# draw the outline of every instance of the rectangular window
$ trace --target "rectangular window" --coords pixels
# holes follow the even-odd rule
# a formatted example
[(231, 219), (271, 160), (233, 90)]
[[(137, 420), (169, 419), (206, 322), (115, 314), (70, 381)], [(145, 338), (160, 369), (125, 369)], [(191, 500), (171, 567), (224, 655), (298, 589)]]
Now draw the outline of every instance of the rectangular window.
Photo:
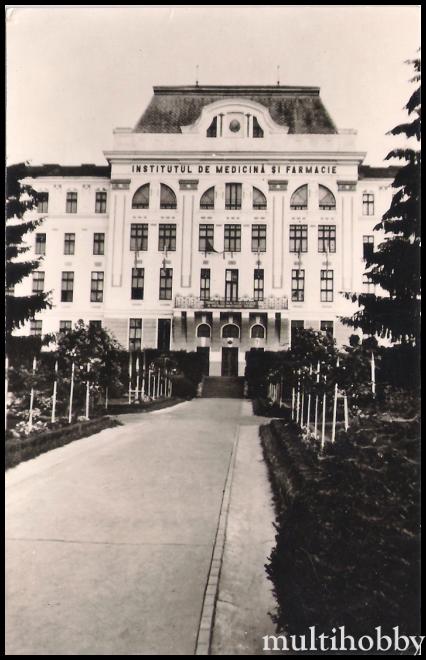
[(293, 269), (292, 272), (292, 302), (304, 302), (305, 277), (305, 270)]
[(336, 253), (336, 225), (318, 225), (318, 253)]
[(233, 224), (225, 224), (224, 231), (224, 252), (241, 252), (241, 225)]
[(66, 199), (66, 213), (77, 213), (77, 192), (67, 192)]
[(252, 252), (266, 252), (266, 224), (256, 224), (252, 226)]
[(67, 255), (74, 255), (75, 253), (75, 233), (65, 233), (64, 238), (64, 254)]
[(289, 250), (293, 253), (306, 253), (308, 248), (308, 225), (290, 225), (290, 245)]
[(93, 271), (91, 274), (91, 285), (90, 302), (103, 302), (104, 275), (104, 271)]
[(94, 233), (93, 238), (93, 254), (96, 255), (104, 255), (105, 241), (105, 234), (103, 233)]
[(200, 280), (200, 299), (205, 301), (210, 299), (210, 269), (201, 269)]
[(321, 331), (326, 333), (328, 336), (333, 337), (334, 331), (334, 326), (333, 321), (321, 321), (320, 324), (320, 329)]
[(148, 224), (144, 223), (131, 223), (130, 242), (130, 251), (146, 251), (148, 248)]
[(291, 323), (291, 332), (304, 329), (304, 321), (302, 320), (292, 320)]
[(213, 250), (214, 242), (214, 224), (201, 224), (199, 227), (199, 252), (210, 252)]
[(176, 251), (176, 224), (159, 224), (159, 246), (158, 248), (160, 252), (169, 251)]
[(71, 331), (72, 329), (72, 321), (70, 320), (60, 320), (59, 325), (59, 332), (64, 332)]
[(362, 212), (364, 216), (373, 216), (374, 214), (374, 194), (372, 193), (363, 193), (362, 198)]
[(141, 350), (142, 334), (142, 319), (138, 318), (129, 318), (129, 351), (137, 351)]
[(41, 336), (42, 334), (42, 320), (38, 320), (32, 319), (30, 321), (30, 334), (33, 336)]
[(264, 269), (254, 269), (254, 300), (259, 301), (264, 301)]
[(172, 289), (173, 269), (169, 268), (161, 268), (160, 271), (160, 281), (159, 300), (172, 300)]
[(144, 296), (144, 268), (132, 268), (131, 293), (131, 299), (136, 300), (143, 300)]
[(228, 210), (240, 210), (242, 202), (242, 183), (227, 183), (225, 191), (225, 208)]
[(227, 269), (225, 275), (225, 301), (238, 301), (238, 291), (239, 273), (238, 269)]
[(90, 320), (89, 323), (89, 328), (95, 330), (102, 329), (102, 321), (100, 320)]
[(44, 233), (36, 233), (35, 238), (35, 254), (38, 255), (45, 255), (46, 253), (46, 234)]
[(68, 271), (62, 271), (61, 288), (61, 302), (72, 302), (73, 300), (74, 272)]
[(6, 295), (13, 296), (15, 293), (15, 285), (9, 285), (11, 286), (6, 286), (5, 291)]
[(373, 282), (370, 274), (368, 274), (364, 273), (362, 282), (364, 287), (367, 293), (374, 293), (375, 289), (375, 286)]
[(333, 282), (334, 274), (333, 270), (321, 270), (321, 277), (320, 281), (321, 285), (320, 294), (320, 298), (321, 302), (333, 302), (333, 288), (334, 290)]
[(105, 192), (96, 192), (95, 203), (95, 213), (106, 213), (107, 205), (107, 193)]
[(37, 195), (37, 212), (40, 213), (46, 213), (48, 212), (48, 208), (49, 194), (48, 192), (39, 192)]
[(35, 294), (39, 293), (44, 291), (45, 271), (35, 271), (34, 273), (33, 271), (32, 286), (32, 293)]
[(371, 259), (373, 255), (374, 251), (374, 236), (370, 235), (364, 235), (363, 238), (363, 259), (366, 261)]

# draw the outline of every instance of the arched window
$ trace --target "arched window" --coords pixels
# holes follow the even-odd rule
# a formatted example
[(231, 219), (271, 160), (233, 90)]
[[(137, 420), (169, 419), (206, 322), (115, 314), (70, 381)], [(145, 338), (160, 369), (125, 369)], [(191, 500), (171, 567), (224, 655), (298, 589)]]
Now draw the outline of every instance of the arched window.
[(150, 188), (148, 183), (138, 188), (133, 197), (132, 202), (132, 208), (137, 209), (149, 209), (149, 196)]
[(239, 328), (237, 325), (233, 324), (228, 324), (222, 327), (222, 337), (225, 338), (239, 338)]
[(292, 210), (304, 210), (308, 208), (308, 186), (305, 184), (297, 189), (292, 195), (290, 205)]
[(208, 189), (207, 189), (202, 196), (200, 202), (200, 208), (203, 209), (214, 209), (215, 195), (215, 189), (216, 188), (212, 187)]
[(253, 209), (259, 210), (266, 209), (267, 207), (267, 202), (266, 197), (263, 192), (258, 189), (254, 187), (253, 188)]
[(161, 184), (160, 193), (160, 209), (177, 209), (177, 203), (176, 196), (173, 190), (168, 186), (164, 184)]
[(253, 116), (253, 137), (256, 138), (263, 138), (264, 136), (264, 132), (259, 123), (256, 117), (257, 116)]
[(319, 208), (322, 210), (335, 210), (336, 204), (335, 198), (333, 194), (329, 189), (322, 185), (319, 185)]
[(217, 117), (215, 116), (212, 121), (206, 132), (206, 137), (217, 137)]
[(263, 325), (259, 324), (256, 324), (252, 326), (251, 331), (251, 337), (254, 339), (264, 339), (265, 335), (265, 329)]
[(209, 338), (211, 335), (211, 326), (206, 323), (201, 323), (197, 328), (197, 337), (202, 338), (204, 337)]

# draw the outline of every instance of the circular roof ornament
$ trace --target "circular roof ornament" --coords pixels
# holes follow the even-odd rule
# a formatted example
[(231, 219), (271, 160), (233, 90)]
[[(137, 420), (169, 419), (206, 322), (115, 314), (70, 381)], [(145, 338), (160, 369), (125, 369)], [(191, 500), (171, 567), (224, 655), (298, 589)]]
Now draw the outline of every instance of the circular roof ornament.
[(241, 126), (239, 121), (235, 119), (234, 119), (230, 121), (229, 127), (230, 131), (234, 133), (238, 132), (240, 130)]

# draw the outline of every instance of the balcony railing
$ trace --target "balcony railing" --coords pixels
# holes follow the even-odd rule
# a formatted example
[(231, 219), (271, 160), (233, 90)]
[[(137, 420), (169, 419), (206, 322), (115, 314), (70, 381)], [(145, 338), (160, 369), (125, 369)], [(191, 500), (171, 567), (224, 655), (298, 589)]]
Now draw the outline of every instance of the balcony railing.
[(198, 309), (202, 310), (207, 309), (260, 309), (281, 310), (288, 309), (288, 298), (285, 296), (280, 297), (272, 296), (265, 297), (264, 300), (256, 300), (243, 297), (236, 300), (231, 300), (217, 297), (213, 297), (208, 300), (202, 300), (198, 297), (194, 296), (183, 296), (177, 295), (175, 298), (175, 308), (180, 309)]

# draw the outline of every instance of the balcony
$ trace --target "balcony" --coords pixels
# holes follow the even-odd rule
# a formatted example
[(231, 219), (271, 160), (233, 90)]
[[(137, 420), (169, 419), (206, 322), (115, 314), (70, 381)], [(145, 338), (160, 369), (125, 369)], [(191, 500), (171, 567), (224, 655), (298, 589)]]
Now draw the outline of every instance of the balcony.
[(199, 310), (216, 309), (229, 309), (238, 310), (242, 309), (255, 310), (284, 310), (288, 309), (288, 298), (285, 296), (279, 297), (269, 296), (262, 300), (256, 300), (245, 297), (240, 298), (237, 300), (230, 300), (218, 297), (213, 297), (208, 300), (202, 300), (198, 297), (192, 296), (183, 296), (177, 295), (175, 298), (175, 303), (174, 307), (177, 309), (195, 309)]

